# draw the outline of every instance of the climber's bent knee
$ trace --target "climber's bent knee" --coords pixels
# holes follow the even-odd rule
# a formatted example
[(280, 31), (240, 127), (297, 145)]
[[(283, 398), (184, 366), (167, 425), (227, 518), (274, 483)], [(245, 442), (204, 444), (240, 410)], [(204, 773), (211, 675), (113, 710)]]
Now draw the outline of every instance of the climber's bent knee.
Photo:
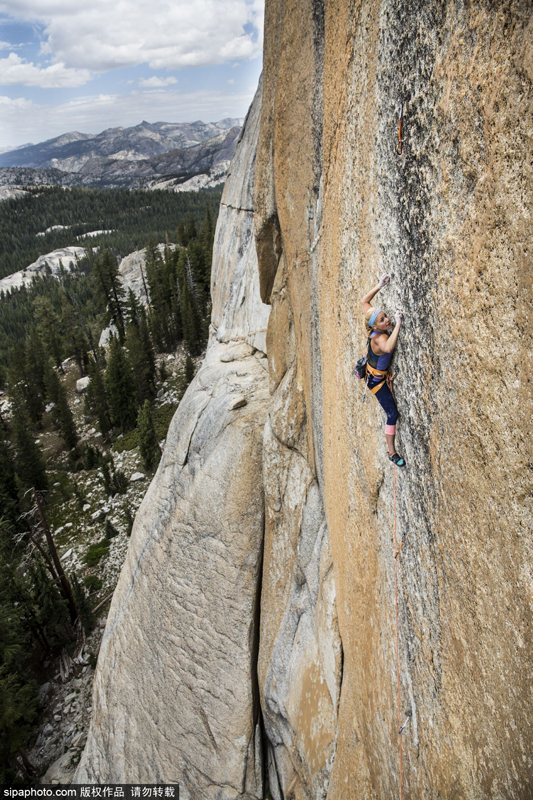
[(378, 401), (386, 413), (386, 420), (387, 426), (395, 426), (398, 419), (398, 410), (393, 396), (388, 386), (385, 384), (375, 395)]

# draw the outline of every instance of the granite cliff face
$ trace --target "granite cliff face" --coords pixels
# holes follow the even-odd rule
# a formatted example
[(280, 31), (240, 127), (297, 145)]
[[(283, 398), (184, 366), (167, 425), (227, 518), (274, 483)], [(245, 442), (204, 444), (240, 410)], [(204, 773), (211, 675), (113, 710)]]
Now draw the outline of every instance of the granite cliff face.
[[(263, 104), (255, 177), (255, 219), (262, 298), (272, 304), (267, 342), (272, 399), (269, 413), (278, 458), (272, 459), (268, 424), (264, 460), (266, 526), (259, 663), (261, 701), (282, 797), (387, 798), (400, 796), (395, 615), (395, 564), (399, 581), (400, 716), (412, 713), (403, 741), (403, 792), (413, 798), (525, 798), (533, 795), (532, 722), (528, 673), (531, 667), (531, 442), (528, 432), (533, 404), (530, 382), (532, 287), (528, 242), (531, 238), (532, 32), (531, 5), (519, 2), (326, 2), (270, 0), (266, 8)], [(284, 465), (297, 454), (304, 460), (323, 506), (331, 553), (342, 655), (340, 701), (326, 679), (305, 694), (298, 669), (283, 683), (288, 713), (272, 714), (272, 675), (285, 676), (278, 658), (284, 634), (279, 622), (300, 608), (288, 588), (290, 571), (301, 590), (311, 588), (290, 559), (271, 556), (295, 542), (287, 523), (308, 504), (304, 486), (280, 493)], [(395, 500), (393, 471), (385, 456), (383, 414), (372, 397), (364, 405), (351, 368), (364, 347), (359, 300), (385, 270), (394, 276), (379, 304), (406, 312), (396, 359), (400, 452), (407, 457), (408, 469), (398, 474)], [(399, 102), (405, 103), (404, 153), (395, 154)], [(395, 506), (403, 549), (395, 563), (393, 540)], [(305, 665), (316, 674), (318, 664), (309, 653)], [(284, 659), (289, 665), (298, 648), (292, 643)], [(319, 633), (335, 630), (318, 620)]]
[[(263, 84), (245, 123), (222, 200), (213, 265), (213, 333), (205, 362), (175, 416), (157, 475), (137, 517), (128, 556), (112, 605), (97, 670), (92, 731), (76, 780), (179, 781), (185, 798), (271, 797), (275, 800), (430, 798), (525, 800), (533, 795), (533, 747), (531, 703), (532, 519), (531, 371), (533, 294), (528, 243), (532, 236), (533, 26), (529, 2), (507, 2), (267, 0)], [(379, 304), (406, 313), (395, 360), (400, 417), (398, 447), (409, 465), (396, 475), (386, 457), (383, 413), (372, 396), (365, 403), (351, 369), (365, 346), (359, 300), (384, 271), (394, 276)], [(405, 110), (403, 155), (395, 154), (399, 103)], [(395, 560), (394, 532), (404, 545)], [(399, 718), (405, 726), (399, 751)]]
[[(225, 324), (223, 341), (213, 329), (205, 361), (186, 393), (170, 426), (161, 463), (136, 517), (127, 557), (114, 595), (102, 643), (94, 685), (93, 714), (87, 745), (75, 777), (76, 782), (104, 782), (179, 783), (181, 798), (261, 798), (263, 794), (263, 754), (256, 672), (263, 529), (262, 440), (268, 401), (267, 361), (263, 352), (245, 341), (248, 337), (257, 344), (257, 330), (266, 327), (269, 309), (243, 285), (239, 268), (247, 263), (226, 258), (216, 247), (215, 261), (226, 276), (234, 267), (239, 289), (241, 317)], [(227, 228), (253, 248), (250, 221), (240, 208), (246, 195), (238, 182), (236, 195), (228, 184), (217, 226), (217, 241), (225, 241)], [(238, 147), (249, 170), (257, 139), (258, 93)], [(213, 320), (229, 319), (226, 305), (234, 295), (231, 279), (214, 301)], [(253, 197), (253, 170), (249, 191)]]

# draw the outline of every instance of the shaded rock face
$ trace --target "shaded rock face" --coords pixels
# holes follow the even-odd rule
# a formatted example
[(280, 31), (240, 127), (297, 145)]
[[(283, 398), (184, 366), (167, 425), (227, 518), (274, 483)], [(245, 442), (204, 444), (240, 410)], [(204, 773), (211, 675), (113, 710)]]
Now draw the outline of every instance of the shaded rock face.
[(270, 307), (261, 301), (259, 293), (259, 277), (254, 239), (254, 183), (255, 161), (261, 104), (261, 83), (247, 117), (238, 145), (238, 154), (228, 172), (220, 207), (214, 244), (211, 287), (212, 307), (212, 323), (219, 341), (242, 339), (266, 353), (266, 331)]
[[(87, 744), (75, 776), (75, 782), (180, 783), (180, 798), (224, 800), (263, 798), (263, 754), (256, 670), (257, 660), (259, 604), (264, 523), (263, 489), (261, 480), (263, 436), (269, 396), (266, 354), (244, 341), (255, 341), (254, 329), (266, 325), (265, 309), (255, 318), (260, 299), (247, 289), (236, 327), (226, 326), (225, 341), (218, 341), (213, 332), (204, 363), (183, 398), (170, 427), (160, 465), (136, 517), (127, 557), (112, 601), (95, 676), (92, 719)], [(221, 211), (218, 226), (229, 225), (237, 239), (253, 250), (250, 219), (229, 207)], [(254, 153), (259, 128), (247, 125), (236, 153), (234, 171), (239, 170), (239, 152)], [(231, 284), (225, 295), (219, 295), (214, 307), (221, 320), (232, 316), (225, 306), (235, 295)], [(214, 261), (226, 270), (226, 261), (215, 246)], [(251, 258), (244, 253), (240, 263), (248, 263)], [(242, 181), (250, 179), (247, 166)]]
[[(533, 297), (528, 249), (531, 236), (532, 22), (528, 3), (387, 2), (271, 1), (266, 5), (263, 98), (255, 176), (255, 228), (262, 300), (272, 304), (267, 337), (271, 400), (264, 447), (265, 541), (259, 661), (260, 693), (269, 745), (269, 770), (273, 797), (386, 798), (399, 796), (398, 718), (413, 714), (403, 736), (403, 793), (412, 798), (525, 798), (533, 795), (532, 720), (529, 695), (531, 593), (532, 395), (528, 376), (533, 342), (529, 326)], [(379, 297), (379, 306), (406, 312), (395, 363), (400, 372), (395, 385), (400, 414), (398, 448), (409, 464), (396, 478), (386, 456), (383, 413), (372, 396), (362, 405), (362, 390), (351, 371), (365, 344), (359, 300), (383, 272), (392, 272), (392, 283)], [(400, 702), (398, 707), (396, 673), (395, 564), (398, 568)], [(405, 103), (404, 154), (395, 155), (399, 102)], [(330, 574), (334, 579), (338, 625), (327, 613)], [(395, 507), (398, 537), (405, 537), (401, 554), (394, 560)], [(314, 543), (311, 571), (303, 540)], [(301, 614), (303, 592), (314, 599)]]
[[(172, 421), (160, 466), (136, 517), (130, 546), (109, 613), (95, 678), (92, 724), (75, 782), (179, 783), (183, 798), (262, 798), (262, 760), (258, 702), (254, 698), (257, 639), (258, 593), (263, 527), (262, 490), (260, 480), (262, 443), (260, 417), (266, 410), (268, 391), (265, 359), (249, 351), (237, 361), (221, 361), (233, 345), (214, 343)], [(234, 410), (234, 398), (246, 396), (247, 404)]]

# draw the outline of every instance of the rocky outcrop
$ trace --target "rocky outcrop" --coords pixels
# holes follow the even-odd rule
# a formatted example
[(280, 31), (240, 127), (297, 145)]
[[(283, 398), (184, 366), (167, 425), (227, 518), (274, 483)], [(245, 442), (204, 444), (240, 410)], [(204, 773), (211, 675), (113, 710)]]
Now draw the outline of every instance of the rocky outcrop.
[(221, 202), (215, 237), (212, 270), (211, 293), (213, 306), (212, 313), (212, 322), (218, 341), (245, 340), (266, 353), (266, 331), (270, 307), (261, 301), (259, 293), (259, 278), (254, 240), (254, 181), (255, 161), (261, 104), (262, 83), (248, 114), (238, 145), (238, 153), (228, 173)]
[[(359, 3), (270, 0), (266, 7), (263, 102), (255, 178), (255, 219), (262, 299), (272, 304), (267, 340), (272, 401), (264, 455), (266, 529), (259, 664), (260, 690), (274, 771), (281, 798), (387, 798), (400, 796), (398, 719), (412, 715), (403, 735), (403, 792), (408, 797), (526, 798), (532, 793), (531, 712), (526, 700), (532, 652), (528, 635), (531, 508), (531, 447), (527, 433), (532, 406), (526, 366), (533, 345), (526, 323), (533, 301), (526, 243), (531, 237), (532, 24), (527, 4), (368, 2)], [(298, 615), (295, 587), (313, 597), (312, 582), (298, 566), (296, 519), (305, 517), (307, 485), (318, 487), (315, 508), (324, 507), (324, 565), (331, 548), (343, 672), (310, 648), (304, 659), (308, 670), (330, 663), (329, 679), (302, 693), (299, 638), (287, 637), (287, 620)], [(388, 309), (402, 308), (406, 316), (396, 357), (400, 449), (409, 466), (396, 479), (385, 455), (382, 411), (371, 396), (364, 405), (351, 369), (364, 348), (359, 299), (386, 270), (394, 278), (379, 300)], [(398, 708), (396, 670), (395, 565), (398, 569), (400, 703)], [(399, 103), (405, 103), (404, 153), (396, 156)], [(336, 627), (325, 625), (316, 606), (315, 639)], [(402, 551), (394, 560), (395, 510)], [(300, 459), (301, 481), (291, 480), (290, 467)], [(339, 697), (332, 676), (342, 677)], [(325, 652), (336, 653), (333, 638)]]
[[(75, 777), (75, 782), (179, 783), (181, 798), (263, 798), (263, 754), (256, 670), (263, 532), (262, 441), (269, 396), (266, 354), (244, 341), (268, 320), (255, 317), (259, 302), (249, 290), (244, 299), (240, 327), (222, 342), (213, 333), (204, 362), (182, 400), (169, 429), (160, 465), (135, 520), (129, 550), (111, 605), (95, 677), (92, 721), (87, 744)], [(253, 250), (253, 238), (239, 232), (239, 224), (251, 228), (247, 219), (230, 207), (222, 210), (217, 226), (228, 226)], [(239, 151), (254, 152), (258, 126), (245, 126), (233, 168), (239, 171)], [(226, 304), (235, 294), (230, 285), (226, 296), (219, 295), (214, 307), (219, 318), (227, 318)], [(226, 270), (226, 261), (215, 246), (215, 264)]]
[(45, 276), (48, 272), (56, 277), (60, 275), (62, 271), (70, 271), (71, 267), (75, 265), (77, 261), (84, 257), (85, 251), (83, 247), (76, 246), (72, 246), (58, 249), (39, 257), (36, 261), (24, 269), (0, 279), (0, 291), (8, 293), (15, 288), (19, 288), (24, 285), (30, 285), (35, 279)]

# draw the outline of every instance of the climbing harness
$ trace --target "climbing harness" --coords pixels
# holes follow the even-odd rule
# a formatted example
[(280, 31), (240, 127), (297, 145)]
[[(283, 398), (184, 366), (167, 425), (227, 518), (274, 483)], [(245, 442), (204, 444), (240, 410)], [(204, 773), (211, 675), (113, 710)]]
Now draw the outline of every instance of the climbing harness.
[(379, 370), (374, 368), (367, 362), (366, 368), (368, 373), (372, 375), (373, 377), (382, 378), (381, 382), (374, 387), (370, 389), (372, 394), (376, 394), (380, 390), (387, 380), (388, 370)]
[(401, 156), (403, 151), (403, 102), (400, 105), (399, 117), (398, 132), (398, 142), (396, 147), (396, 151), (397, 155)]

